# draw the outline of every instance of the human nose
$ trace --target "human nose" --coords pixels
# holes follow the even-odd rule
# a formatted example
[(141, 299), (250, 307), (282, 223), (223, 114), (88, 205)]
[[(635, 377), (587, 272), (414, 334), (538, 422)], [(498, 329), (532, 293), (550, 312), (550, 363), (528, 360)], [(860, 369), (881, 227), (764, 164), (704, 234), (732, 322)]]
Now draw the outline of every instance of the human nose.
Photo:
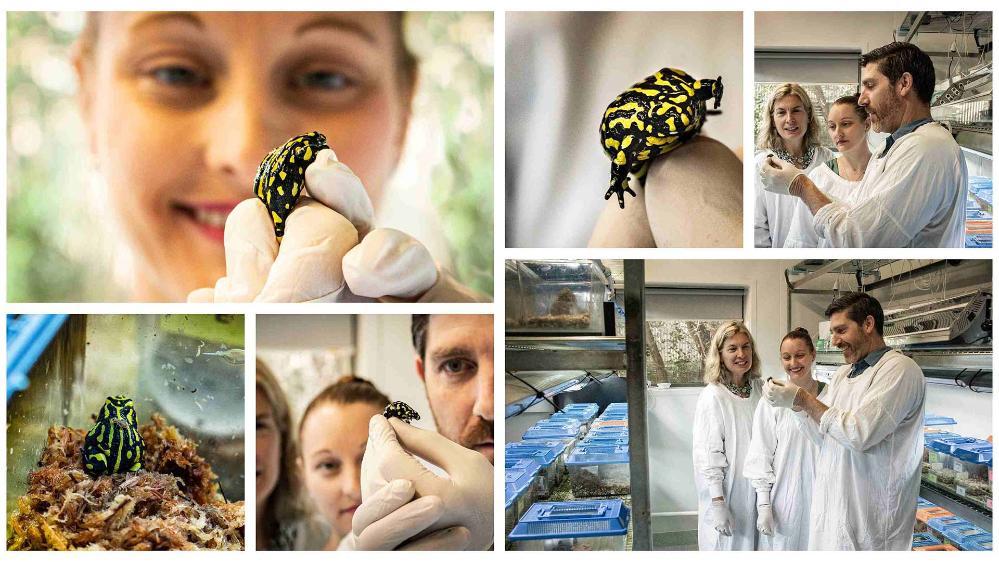
[(352, 466), (343, 472), (341, 480), (341, 491), (344, 496), (351, 499), (355, 499), (359, 501), (361, 496), (360, 484), (361, 480), (360, 467), (360, 463)]
[(232, 93), (219, 100), (212, 113), (205, 121), (207, 141), (205, 151), (205, 157), (208, 168), (224, 176), (233, 185), (248, 187), (254, 176), (258, 165), (269, 149), (264, 103), (254, 96)]
[(841, 339), (839, 335), (835, 333), (831, 335), (831, 342), (834, 347), (839, 347), (840, 344), (842, 340)]
[(494, 420), (494, 384), (493, 365), (491, 360), (487, 361), (481, 361), (479, 366), (477, 395), (475, 404), (473, 408), (473, 413), (487, 420)]
[(862, 89), (858, 98), (858, 105), (865, 106), (869, 105), (870, 99), (866, 89)]

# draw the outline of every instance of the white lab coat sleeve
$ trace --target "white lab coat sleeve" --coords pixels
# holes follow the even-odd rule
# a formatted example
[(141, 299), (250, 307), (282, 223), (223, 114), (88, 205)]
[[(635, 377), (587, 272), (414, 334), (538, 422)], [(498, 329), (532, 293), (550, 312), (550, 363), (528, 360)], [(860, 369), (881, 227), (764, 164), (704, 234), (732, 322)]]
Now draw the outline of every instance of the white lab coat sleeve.
[(695, 413), (693, 440), (693, 458), (694, 470), (698, 472), (706, 485), (711, 498), (724, 497), (724, 485), (728, 464), (725, 452), (725, 428), (721, 409), (716, 397), (705, 392), (699, 399)]
[(793, 417), (796, 421), (798, 429), (813, 443), (817, 446), (821, 446), (823, 440), (823, 436), (817, 423), (804, 411), (792, 412)]
[[(951, 207), (954, 200), (953, 191), (959, 187), (947, 172), (954, 165), (930, 151), (924, 150), (921, 143), (909, 142), (896, 148), (897, 153), (890, 155), (889, 167), (874, 180), (877, 184), (866, 189), (874, 195), (850, 204), (835, 201), (820, 208), (813, 218), (813, 226), (818, 236), (827, 239), (833, 247), (846, 248), (877, 247), (908, 247), (915, 236), (936, 218), (946, 213), (957, 212)], [(871, 165), (879, 165), (872, 157)]]
[(858, 407), (852, 411), (831, 407), (823, 414), (819, 421), (820, 432), (828, 438), (832, 438), (853, 451), (864, 452), (876, 445), (896, 430), (904, 420), (921, 406), (925, 389), (925, 382), (922, 372), (914, 363), (900, 356), (887, 359), (884, 365), (877, 368), (876, 377), (866, 391)]
[(758, 492), (762, 491), (767, 492), (771, 490), (775, 482), (774, 460), (777, 448), (776, 419), (776, 412), (765, 400), (760, 400), (754, 414), (752, 437), (747, 455), (744, 463), (743, 476), (751, 481), (753, 488)]
[(756, 192), (756, 196), (754, 218), (754, 243), (755, 247), (772, 247), (772, 242), (767, 212), (766, 201), (762, 187), (759, 183), (759, 179), (756, 179), (755, 184)]

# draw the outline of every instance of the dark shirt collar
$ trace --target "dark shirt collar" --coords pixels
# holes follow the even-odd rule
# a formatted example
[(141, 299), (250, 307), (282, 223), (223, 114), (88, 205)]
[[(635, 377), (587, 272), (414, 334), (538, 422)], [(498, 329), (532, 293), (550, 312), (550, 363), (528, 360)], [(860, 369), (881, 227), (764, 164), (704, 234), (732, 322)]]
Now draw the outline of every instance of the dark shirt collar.
[(876, 364), (891, 348), (887, 346), (885, 346), (868, 353), (865, 357), (852, 364), (851, 370), (847, 378), (853, 378), (860, 375), (870, 367)]
[(922, 118), (910, 122), (901, 126), (888, 137), (885, 142), (885, 149), (879, 154), (878, 158), (883, 158), (894, 143), (902, 137), (912, 132), (921, 126), (933, 121), (933, 118)]

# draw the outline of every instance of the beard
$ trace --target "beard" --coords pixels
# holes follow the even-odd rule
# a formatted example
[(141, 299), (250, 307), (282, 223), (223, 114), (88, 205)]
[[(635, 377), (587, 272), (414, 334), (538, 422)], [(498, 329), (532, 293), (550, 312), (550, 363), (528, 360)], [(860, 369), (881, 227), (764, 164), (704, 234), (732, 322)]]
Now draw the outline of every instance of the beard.
[(901, 118), (903, 109), (902, 99), (893, 89), (888, 91), (888, 97), (881, 103), (877, 106), (870, 107), (876, 118), (872, 120), (876, 132), (883, 133), (892, 133), (902, 125)]

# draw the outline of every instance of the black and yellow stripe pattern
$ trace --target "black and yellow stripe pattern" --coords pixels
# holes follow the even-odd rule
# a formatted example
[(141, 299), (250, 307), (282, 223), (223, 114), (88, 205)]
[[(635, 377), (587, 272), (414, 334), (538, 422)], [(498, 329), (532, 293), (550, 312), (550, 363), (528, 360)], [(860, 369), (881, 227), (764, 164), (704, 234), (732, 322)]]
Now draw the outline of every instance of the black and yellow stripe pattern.
[(126, 472), (140, 471), (144, 446), (144, 442), (139, 434), (133, 400), (125, 396), (107, 397), (97, 417), (96, 424), (86, 435), (83, 451), (83, 460), (86, 472), (94, 476)]
[(326, 137), (317, 131), (294, 137), (281, 146), (274, 149), (265, 157), (258, 168), (254, 183), (254, 193), (266, 206), (270, 214), (279, 243), (283, 236), (287, 217), (295, 207), (305, 185), (304, 174), (308, 165), (315, 161), (316, 155), (319, 151), (328, 147)]
[(706, 100), (715, 98), (714, 109), (719, 107), (723, 90), (720, 76), (715, 80), (695, 80), (682, 70), (664, 68), (654, 74), (635, 84), (614, 99), (604, 113), (600, 128), (602, 146), (612, 160), (610, 186), (605, 195), (606, 200), (616, 193), (620, 208), (624, 208), (624, 193), (636, 195), (629, 185), (629, 174), (635, 176), (643, 187), (651, 160), (673, 150), (695, 136), (703, 125), (706, 115)]

